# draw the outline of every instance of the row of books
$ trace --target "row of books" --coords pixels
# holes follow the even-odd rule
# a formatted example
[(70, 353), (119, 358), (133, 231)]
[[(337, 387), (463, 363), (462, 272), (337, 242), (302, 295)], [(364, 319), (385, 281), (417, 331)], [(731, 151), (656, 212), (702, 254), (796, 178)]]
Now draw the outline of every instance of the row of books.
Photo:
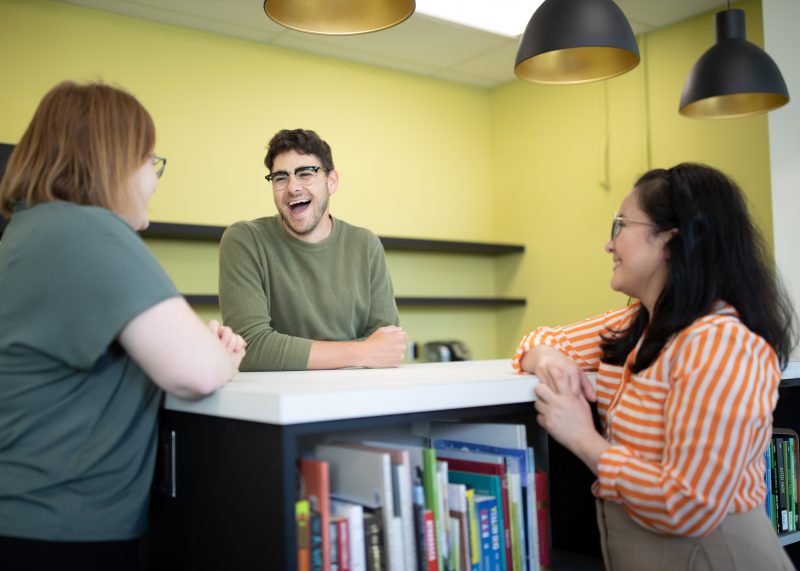
[(798, 459), (798, 434), (792, 430), (775, 428), (773, 432), (773, 436), (765, 454), (766, 468), (765, 478), (767, 491), (765, 504), (766, 510), (777, 533), (784, 533), (797, 531), (797, 486), (796, 471), (800, 466)]
[(302, 571), (534, 571), (549, 565), (549, 546), (546, 473), (535, 470), (533, 449), (527, 446), (525, 425), (486, 423), (430, 423), (421, 438), (411, 439), (426, 445), (376, 441), (338, 442), (316, 445), (313, 454), (298, 461), (301, 488), (296, 506), (298, 550), (298, 568)]

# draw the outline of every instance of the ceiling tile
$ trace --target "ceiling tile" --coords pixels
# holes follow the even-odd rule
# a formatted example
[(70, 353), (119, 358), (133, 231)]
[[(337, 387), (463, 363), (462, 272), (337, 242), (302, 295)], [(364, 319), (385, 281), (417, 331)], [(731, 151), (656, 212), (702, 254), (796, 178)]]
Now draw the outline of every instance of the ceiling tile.
[[(291, 31), (273, 22), (264, 13), (261, 0), (58, 0), (67, 3), (200, 30), (371, 65), (429, 76), (470, 85), (489, 87), (514, 79), (513, 65), (518, 40), (416, 14), (402, 24), (380, 32), (351, 36), (324, 36)], [(616, 0), (638, 35), (722, 6), (721, 0)]]

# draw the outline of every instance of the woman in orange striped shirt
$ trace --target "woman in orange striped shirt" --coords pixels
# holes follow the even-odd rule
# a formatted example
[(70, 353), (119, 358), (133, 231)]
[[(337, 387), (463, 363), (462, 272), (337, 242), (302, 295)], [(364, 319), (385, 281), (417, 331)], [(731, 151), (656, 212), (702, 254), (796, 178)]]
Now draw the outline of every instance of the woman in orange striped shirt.
[[(615, 216), (606, 251), (613, 256), (612, 288), (637, 300), (630, 305), (567, 327), (540, 327), (523, 338), (512, 361), (515, 369), (540, 376), (535, 406), (539, 423), (558, 441), (574, 453), (599, 477), (594, 485), (606, 569), (794, 569), (777, 540), (765, 513), (764, 453), (771, 435), (772, 412), (777, 402), (780, 366), (787, 361), (795, 335), (792, 309), (770, 268), (760, 237), (751, 220), (741, 190), (725, 175), (704, 165), (682, 164), (667, 170), (658, 169), (641, 176)], [(589, 401), (596, 401), (604, 432), (599, 434), (592, 423)], [(595, 391), (585, 372), (597, 371)]]

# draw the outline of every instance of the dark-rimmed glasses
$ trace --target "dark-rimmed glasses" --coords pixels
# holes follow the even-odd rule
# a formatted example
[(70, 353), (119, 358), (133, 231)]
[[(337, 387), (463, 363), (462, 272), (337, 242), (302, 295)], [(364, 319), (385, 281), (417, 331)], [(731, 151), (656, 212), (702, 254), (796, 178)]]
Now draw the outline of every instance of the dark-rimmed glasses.
[(293, 173), (285, 171), (277, 171), (265, 176), (266, 181), (271, 182), (272, 186), (275, 191), (281, 191), (286, 189), (289, 183), (290, 175), (293, 174), (296, 180), (303, 186), (309, 186), (316, 178), (319, 170), (327, 171), (322, 166), (302, 166), (294, 169)]
[(645, 221), (634, 220), (620, 216), (617, 212), (614, 212), (613, 221), (612, 223), (610, 239), (613, 240), (618, 236), (622, 228), (624, 228), (626, 224), (637, 224), (646, 225), (657, 228), (657, 225), (653, 223)]
[(151, 158), (155, 171), (157, 178), (161, 178), (164, 172), (167, 160), (166, 158), (155, 154), (152, 154)]

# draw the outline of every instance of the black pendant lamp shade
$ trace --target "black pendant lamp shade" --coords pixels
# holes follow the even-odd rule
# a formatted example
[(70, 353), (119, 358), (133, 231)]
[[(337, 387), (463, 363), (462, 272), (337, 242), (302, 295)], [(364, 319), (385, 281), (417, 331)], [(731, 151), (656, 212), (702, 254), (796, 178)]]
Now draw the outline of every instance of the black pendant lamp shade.
[(685, 84), (679, 106), (679, 114), (693, 118), (732, 118), (749, 116), (769, 111), (785, 104), (789, 101), (788, 89), (776, 64), (763, 50), (745, 39), (745, 16), (743, 10), (730, 9), (716, 14), (715, 22), (717, 41), (694, 65)]
[(414, 13), (416, 0), (264, 0), (263, 7), (267, 16), (277, 23), (293, 30), (326, 35), (348, 35), (379, 31), (396, 25), (406, 20)]
[(546, 0), (533, 14), (521, 39), (515, 62), (515, 73), (519, 78), (535, 82), (553, 84), (574, 84), (606, 79), (619, 75), (635, 67), (640, 61), (638, 46), (630, 25), (620, 8), (611, 0)]

